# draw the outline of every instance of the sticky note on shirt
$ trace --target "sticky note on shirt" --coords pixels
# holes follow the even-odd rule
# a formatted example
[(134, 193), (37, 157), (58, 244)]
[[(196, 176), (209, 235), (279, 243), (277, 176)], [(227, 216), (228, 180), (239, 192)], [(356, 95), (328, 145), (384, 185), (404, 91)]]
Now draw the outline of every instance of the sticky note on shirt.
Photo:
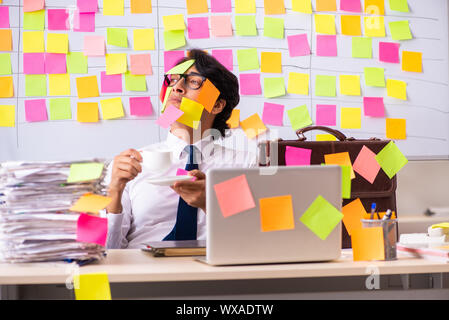
[(340, 83), (340, 92), (342, 95), (359, 96), (361, 95), (360, 82), (360, 76), (356, 75), (340, 75), (339, 81)]
[(71, 164), (68, 178), (67, 179), (67, 183), (81, 182), (86, 181), (94, 180), (99, 179), (103, 171), (104, 165), (103, 163), (92, 162), (90, 163), (75, 163)]
[(309, 74), (305, 73), (290, 72), (289, 74), (287, 92), (290, 93), (302, 95), (309, 95)]
[[(0, 127), (15, 127), (15, 117), (16, 119), (15, 110), (15, 106), (13, 105), (0, 105)], [(0, 98), (1, 96), (1, 85), (2, 85), (0, 80)]]
[(336, 124), (336, 105), (327, 105), (317, 104), (316, 107), (316, 125), (331, 126), (335, 126)]
[(83, 123), (95, 123), (99, 121), (99, 117), (98, 104), (97, 102), (78, 102), (77, 107), (77, 121)]
[(401, 140), (406, 139), (406, 119), (387, 118), (386, 121), (386, 136), (388, 139), (397, 140)]
[(402, 69), (403, 71), (412, 72), (417, 72), (421, 73), (422, 71), (422, 53), (420, 52), (402, 51)]
[(77, 224), (77, 236), (76, 240), (79, 242), (95, 243), (105, 247), (107, 234), (108, 226), (107, 218), (103, 218), (96, 216), (81, 213), (78, 219)]
[(88, 76), (84, 77), (80, 77), (76, 78), (76, 82), (78, 95), (78, 98), (82, 99), (83, 98), (98, 97), (99, 95), (97, 77), (95, 76)]
[(103, 119), (108, 120), (112, 119), (116, 119), (124, 117), (124, 112), (121, 97), (117, 97), (115, 98), (105, 99), (100, 101), (100, 103), (102, 114)]
[(106, 273), (93, 273), (89, 274), (82, 274), (74, 276), (74, 288), (76, 300), (111, 300), (111, 295), (109, 282), (108, 277)]
[(342, 207), (343, 218), (343, 222), (349, 235), (351, 236), (353, 231), (357, 230), (362, 228), (362, 224), (361, 219), (364, 219), (364, 215), (367, 213), (360, 199), (358, 198)]
[(408, 162), (407, 158), (403, 154), (393, 141), (391, 141), (376, 155), (376, 159), (380, 166), (390, 179), (392, 179), (396, 173), (400, 171)]
[(389, 22), (389, 26), (391, 35), (393, 40), (409, 40), (413, 38), (410, 30), (409, 21), (407, 20), (402, 20), (400, 21), (395, 21)]
[(263, 232), (268, 232), (284, 230), (289, 230), (294, 229), (294, 216), (292, 200), (292, 195), (285, 195), (283, 196), (279, 196), (259, 199), (260, 216), (261, 230)]
[(285, 87), (284, 78), (282, 77), (272, 77), (274, 78), (268, 77), (270, 78), (264, 78), (264, 96), (267, 98), (272, 98), (282, 96), (286, 95), (285, 94)]
[(276, 104), (265, 102), (264, 103), (264, 107), (262, 116), (262, 120), (264, 124), (280, 126), (284, 125), (283, 124), (284, 105)]
[[(352, 168), (352, 164), (348, 152), (338, 152), (340, 153), (324, 154), (325, 164), (330, 165), (338, 165), (349, 166)], [(355, 179), (355, 175), (352, 169), (351, 168), (351, 179)]]
[(302, 105), (288, 110), (287, 113), (292, 129), (296, 131), (297, 130), (312, 124), (312, 122), (308, 109), (306, 105)]
[(336, 76), (320, 75), (316, 75), (315, 82), (315, 95), (318, 96), (335, 97), (336, 95)]
[(267, 129), (260, 117), (257, 113), (256, 113), (241, 121), (240, 124), (241, 127), (248, 139), (252, 139), (261, 134), (268, 130)]
[(341, 110), (341, 117), (340, 124), (342, 129), (360, 129), (361, 127), (361, 108), (342, 107)]
[(165, 109), (163, 113), (158, 119), (155, 123), (166, 129), (170, 127), (170, 125), (176, 121), (184, 112), (175, 107), (171, 105), (168, 105)]
[(250, 70), (259, 69), (259, 64), (258, 53), (256, 48), (252, 48), (248, 49), (238, 49), (237, 52), (237, 58), (239, 67), (239, 71), (245, 71)]
[(25, 119), (27, 122), (31, 122), (46, 121), (48, 120), (46, 104), (46, 100), (44, 99), (36, 99), (32, 100), (25, 100)]
[(317, 14), (315, 14), (315, 29), (317, 33), (325, 34), (334, 35), (336, 34), (335, 21), (335, 16), (333, 15)]
[(71, 206), (69, 210), (71, 211), (88, 213), (99, 214), (99, 211), (105, 208), (112, 200), (112, 198), (92, 193), (88, 193), (83, 195)]
[(358, 261), (385, 260), (383, 229), (382, 227), (375, 227), (373, 228), (362, 228), (353, 230), (351, 237), (351, 241), (353, 250), (353, 260)]
[(301, 148), (299, 147), (286, 146), (285, 153), (285, 162), (286, 166), (297, 166), (310, 165), (312, 149)]
[(192, 128), (196, 129), (198, 128), (202, 113), (204, 109), (203, 105), (195, 101), (183, 97), (181, 101), (180, 109), (183, 113), (177, 120), (177, 121), (186, 125)]
[(133, 49), (136, 50), (155, 50), (155, 46), (154, 29), (134, 29), (133, 32), (133, 44), (134, 42)]
[(401, 80), (387, 79), (387, 84), (386, 82), (387, 88), (387, 94), (390, 98), (391, 97), (403, 100), (407, 100), (407, 84), (406, 82)]
[(367, 147), (363, 146), (354, 162), (353, 166), (353, 170), (359, 174), (369, 182), (372, 184), (377, 176), (380, 169), (380, 165), (378, 163), (376, 159), (376, 154)]

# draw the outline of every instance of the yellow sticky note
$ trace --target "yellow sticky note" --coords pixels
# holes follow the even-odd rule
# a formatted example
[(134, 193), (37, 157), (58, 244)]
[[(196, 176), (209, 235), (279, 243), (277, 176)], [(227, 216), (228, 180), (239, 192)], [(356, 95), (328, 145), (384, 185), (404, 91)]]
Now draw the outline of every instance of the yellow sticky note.
[(187, 12), (189, 15), (193, 14), (208, 13), (208, 5), (207, 0), (186, 0), (187, 8)]
[(47, 49), (46, 51), (50, 53), (63, 53), (67, 54), (68, 52), (69, 41), (68, 38), (68, 34), (58, 33), (48, 33), (47, 36)]
[(387, 96), (403, 100), (407, 100), (407, 83), (404, 81), (399, 80), (387, 79)]
[(70, 96), (71, 92), (70, 87), (70, 75), (68, 74), (50, 74), (48, 75), (49, 83), (49, 95), (52, 96)]
[(76, 78), (77, 90), (78, 94), (78, 98), (82, 98), (97, 97), (99, 96), (98, 84), (96, 76), (87, 76), (85, 77), (80, 77)]
[(240, 110), (238, 109), (233, 109), (230, 117), (226, 122), (231, 130), (238, 127), (240, 122)]
[(164, 30), (167, 31), (181, 30), (185, 30), (185, 25), (184, 18), (183, 14), (177, 14), (175, 15), (171, 15), (163, 16), (163, 20)]
[(110, 283), (109, 285), (108, 275), (105, 273), (93, 273), (89, 274), (83, 274), (75, 275), (73, 279), (74, 281), (74, 288), (76, 300), (111, 300)]
[(44, 52), (45, 51), (45, 47), (44, 32), (42, 31), (28, 31), (22, 33), (23, 37), (23, 51), (26, 53), (40, 52)]
[(351, 160), (348, 152), (338, 152), (340, 153), (325, 154), (324, 157), (326, 166), (327, 165), (341, 165), (348, 166), (351, 168), (351, 172), (350, 176), (352, 180), (355, 178), (354, 170), (353, 172)]
[(152, 5), (151, 0), (131, 0), (131, 13), (133, 14), (148, 13), (152, 13)]
[(13, 77), (11, 76), (7, 76), (5, 77), (0, 77), (0, 98), (9, 98), (14, 96), (14, 90), (13, 81)]
[(88, 193), (83, 195), (70, 207), (69, 211), (80, 212), (87, 212), (95, 214), (98, 214), (100, 210), (104, 209), (107, 205), (111, 202), (112, 198), (96, 194)]
[(12, 30), (10, 29), (0, 29), (0, 51), (12, 51)]
[(373, 17), (364, 17), (365, 35), (367, 37), (386, 37), (385, 30), (384, 17), (382, 16), (375, 16)]
[(315, 28), (317, 33), (324, 34), (335, 35), (336, 33), (335, 20), (335, 15), (317, 14), (315, 16)]
[(260, 213), (261, 231), (266, 232), (284, 230), (289, 230), (294, 229), (294, 216), (292, 200), (292, 195), (283, 195), (285, 196), (280, 196), (265, 198), (260, 198), (259, 201)]
[(118, 98), (113, 98), (101, 100), (100, 102), (102, 114), (103, 119), (107, 120), (111, 119), (115, 119), (119, 118), (124, 117), (124, 112), (121, 97), (116, 97)]
[(342, 15), (341, 18), (341, 31), (343, 35), (356, 36), (360, 36), (362, 35), (361, 24), (361, 20), (359, 15)]
[(0, 127), (15, 127), (15, 106), (13, 105), (0, 105)]
[(256, 13), (256, 5), (255, 0), (235, 0), (235, 13)]
[(361, 95), (360, 82), (360, 76), (356, 75), (340, 75), (339, 79), (340, 85), (340, 93), (343, 95), (359, 96)]
[(395, 140), (406, 139), (406, 119), (399, 119), (387, 118), (386, 121), (386, 137), (389, 139)]
[(302, 95), (308, 95), (309, 93), (309, 74), (305, 73), (301, 73), (291, 72), (289, 74), (287, 92), (290, 93)]
[(383, 229), (382, 227), (375, 227), (373, 228), (362, 228), (353, 230), (351, 237), (351, 241), (353, 250), (353, 260), (356, 261), (385, 260)]
[(202, 113), (204, 109), (204, 106), (197, 102), (183, 97), (181, 101), (180, 110), (184, 112), (176, 121), (177, 121), (195, 129), (198, 128)]
[(312, 12), (312, 7), (311, 0), (292, 0), (292, 11), (309, 14), (313, 13)]
[(284, 0), (264, 0), (264, 5), (265, 15), (274, 15), (285, 14), (285, 9)]
[(361, 127), (361, 108), (350, 108), (345, 107), (341, 108), (341, 128), (344, 129), (360, 129)]
[(99, 121), (98, 108), (98, 103), (96, 102), (78, 102), (77, 107), (77, 121), (79, 122), (94, 123)]
[(127, 72), (127, 57), (126, 53), (114, 53), (112, 54), (106, 54), (106, 74), (109, 75), (118, 74), (122, 74)]
[(265, 132), (267, 129), (260, 117), (257, 113), (256, 113), (251, 116), (240, 122), (240, 125), (242, 129), (246, 135), (248, 139), (251, 139)]
[(403, 51), (402, 54), (402, 69), (403, 71), (414, 72), (422, 72), (422, 53), (420, 52)]
[(281, 52), (261, 52), (261, 72), (268, 73), (282, 73), (282, 57)]
[(133, 32), (133, 43), (134, 41), (133, 49), (136, 50), (155, 50), (155, 48), (154, 29), (134, 29)]
[(330, 134), (316, 134), (316, 141), (337, 141), (337, 139), (334, 135)]
[(103, 0), (103, 15), (120, 16), (124, 16), (124, 0)]
[(365, 13), (373, 15), (384, 15), (384, 0), (365, 0), (364, 11)]

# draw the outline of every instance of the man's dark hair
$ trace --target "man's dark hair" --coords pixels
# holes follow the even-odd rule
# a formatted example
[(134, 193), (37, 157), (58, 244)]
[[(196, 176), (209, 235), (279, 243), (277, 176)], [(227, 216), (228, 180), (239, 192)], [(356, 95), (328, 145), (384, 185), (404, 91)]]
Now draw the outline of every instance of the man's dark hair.
[(188, 52), (188, 56), (178, 61), (177, 65), (191, 59), (195, 59), (194, 65), (200, 74), (201, 74), (211, 81), (220, 92), (218, 99), (222, 99), (226, 101), (226, 105), (220, 113), (216, 115), (212, 127), (220, 132), (223, 137), (225, 136), (225, 130), (229, 128), (226, 122), (230, 117), (233, 109), (237, 106), (240, 100), (239, 89), (239, 83), (237, 77), (213, 57), (203, 50), (197, 49), (193, 49)]

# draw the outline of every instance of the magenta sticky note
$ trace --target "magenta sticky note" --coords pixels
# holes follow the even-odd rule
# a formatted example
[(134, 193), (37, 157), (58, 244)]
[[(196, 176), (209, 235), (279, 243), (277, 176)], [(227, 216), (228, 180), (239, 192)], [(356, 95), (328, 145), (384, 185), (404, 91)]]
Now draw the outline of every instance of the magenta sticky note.
[(23, 73), (26, 74), (45, 74), (45, 53), (23, 53)]
[(163, 113), (155, 123), (166, 129), (170, 127), (170, 125), (176, 121), (184, 112), (181, 110), (171, 105), (168, 105), (165, 109), (164, 113)]
[(291, 57), (300, 56), (310, 55), (310, 48), (307, 36), (307, 34), (297, 34), (299, 35), (295, 35), (287, 36), (288, 45), (289, 53)]
[(108, 219), (92, 215), (81, 213), (77, 221), (77, 236), (76, 241), (81, 242), (95, 243), (105, 247), (108, 228)]
[(153, 113), (151, 100), (150, 97), (146, 97), (145, 96), (141, 97), (130, 97), (129, 99), (130, 109), (130, 113), (131, 115), (140, 116), (149, 116)]
[(75, 10), (73, 18), (73, 30), (76, 32), (95, 32), (95, 13), (81, 13), (76, 10)]
[(67, 73), (66, 62), (66, 54), (54, 53), (46, 53), (45, 56), (45, 73), (50, 74), (63, 74)]
[(333, 126), (337, 125), (336, 124), (336, 105), (329, 105), (317, 104), (316, 107), (316, 125)]
[(211, 12), (215, 13), (220, 12), (232, 12), (232, 7), (231, 0), (211, 0)]
[(80, 13), (93, 13), (97, 12), (98, 4), (98, 0), (77, 0), (77, 7)]
[(317, 35), (317, 41), (316, 48), (317, 56), (337, 56), (337, 46), (336, 35)]
[(64, 9), (47, 9), (48, 26), (48, 30), (69, 30), (70, 27), (69, 22), (69, 15), (68, 10)]
[(216, 58), (219, 62), (229, 70), (232, 71), (233, 69), (233, 53), (232, 49), (214, 49), (216, 50), (212, 50), (212, 56)]
[(361, 12), (361, 4), (360, 0), (340, 0), (340, 10), (344, 11), (353, 12)]
[(104, 56), (105, 54), (105, 43), (104, 36), (86, 35), (84, 38), (84, 50), (83, 48), (84, 55), (89, 56)]
[(27, 122), (47, 121), (48, 119), (46, 105), (46, 100), (44, 99), (37, 99), (35, 100), (26, 100), (24, 101), (25, 105), (25, 118)]
[(231, 19), (231, 15), (221, 15), (219, 16), (211, 16), (211, 22), (210, 20), (211, 28), (211, 32), (213, 37), (231, 37), (233, 34)]
[(170, 70), (171, 68), (175, 66), (177, 62), (183, 58), (184, 58), (185, 54), (184, 51), (176, 50), (178, 51), (165, 51), (164, 54), (164, 72), (166, 72)]
[(285, 160), (286, 166), (293, 166), (310, 165), (311, 156), (312, 150), (310, 149), (295, 147), (290, 146), (286, 146), (285, 155)]
[(104, 93), (121, 93), (122, 91), (122, 75), (120, 74), (107, 75), (105, 71), (101, 71), (101, 92)]
[(245, 74), (241, 74), (239, 75), (240, 81), (240, 93), (243, 95), (258, 95), (262, 93), (261, 85), (260, 80), (260, 74), (258, 73), (249, 73)]
[(188, 35), (189, 39), (201, 39), (208, 38), (210, 37), (209, 32), (209, 28), (208, 17), (197, 17), (193, 18), (189, 18), (187, 19), (187, 23)]
[(365, 97), (363, 98), (364, 110), (364, 114), (365, 116), (378, 117), (385, 117), (385, 111), (384, 102), (382, 97)]
[[(176, 174), (176, 176), (181, 176), (188, 175), (189, 171), (186, 170), (181, 168), (178, 168)], [(190, 181), (194, 181), (197, 180), (197, 177), (192, 177), (192, 180)]]
[(0, 8), (0, 28), (10, 28), (9, 15), (9, 7), (7, 6), (3, 6), (1, 7)]
[(262, 116), (262, 120), (264, 124), (279, 126), (283, 126), (284, 105), (265, 102)]
[(400, 62), (399, 53), (399, 43), (385, 42), (379, 42), (379, 60), (383, 62), (394, 63), (398, 63)]

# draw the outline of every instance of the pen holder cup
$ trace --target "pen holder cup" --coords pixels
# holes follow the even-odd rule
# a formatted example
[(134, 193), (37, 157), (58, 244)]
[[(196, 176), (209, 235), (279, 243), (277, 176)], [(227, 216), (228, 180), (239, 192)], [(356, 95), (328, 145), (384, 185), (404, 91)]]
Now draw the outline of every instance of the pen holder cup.
[(378, 220), (362, 219), (362, 227), (365, 228), (381, 227), (383, 230), (384, 247), (385, 257), (385, 261), (397, 260), (397, 250), (396, 246), (397, 238), (397, 219)]

